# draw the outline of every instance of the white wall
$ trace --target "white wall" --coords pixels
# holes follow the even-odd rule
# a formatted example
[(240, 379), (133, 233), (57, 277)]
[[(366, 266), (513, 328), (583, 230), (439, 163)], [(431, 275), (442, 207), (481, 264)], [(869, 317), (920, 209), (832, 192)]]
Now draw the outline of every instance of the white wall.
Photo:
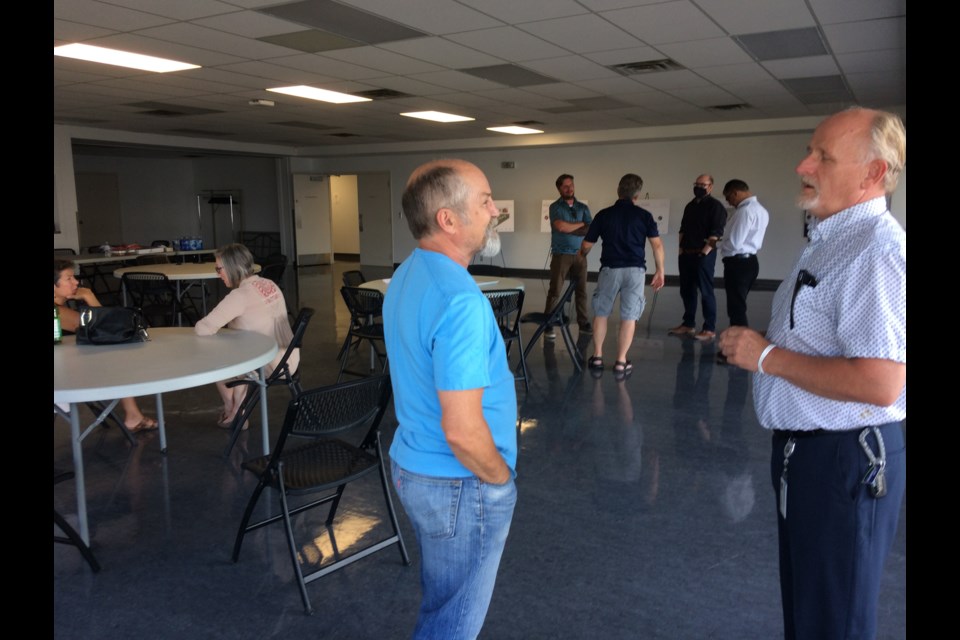
[[(670, 198), (671, 232), (664, 236), (667, 275), (677, 275), (677, 231), (685, 204), (692, 198), (692, 184), (700, 173), (711, 173), (715, 179), (715, 195), (720, 196), (724, 182), (735, 177), (746, 181), (772, 216), (760, 260), (760, 279), (783, 279), (804, 244), (802, 213), (793, 205), (799, 182), (793, 170), (801, 158), (818, 118), (799, 119), (794, 131), (717, 133), (718, 128), (707, 125), (679, 140), (665, 127), (661, 139), (562, 147), (442, 152), (294, 159), (292, 164), (330, 173), (347, 173), (390, 170), (392, 176), (394, 209), (400, 211), (400, 193), (411, 171), (422, 162), (439, 157), (461, 157), (478, 165), (489, 178), (495, 198), (515, 200), (516, 232), (502, 235), (504, 258), (508, 268), (545, 268), (550, 236), (540, 233), (539, 215), (541, 199), (556, 199), (555, 179), (561, 172), (574, 174), (578, 197), (589, 201), (593, 213), (615, 201), (618, 179), (626, 172), (638, 173), (645, 180), (644, 191), (651, 198)], [(399, 262), (411, 252), (415, 244), (403, 221), (394, 225), (394, 258)], [(895, 215), (906, 226), (906, 186), (904, 177), (894, 201)], [(591, 271), (599, 269), (599, 250), (589, 254)], [(500, 169), (502, 161), (514, 161), (515, 169)]]

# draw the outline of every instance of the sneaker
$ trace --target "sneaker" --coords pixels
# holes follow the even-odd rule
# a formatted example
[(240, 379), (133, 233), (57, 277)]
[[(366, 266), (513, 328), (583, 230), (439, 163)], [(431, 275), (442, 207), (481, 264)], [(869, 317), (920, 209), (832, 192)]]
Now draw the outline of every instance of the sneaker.
[(693, 336), (696, 332), (695, 328), (682, 325), (669, 329), (668, 332), (669, 335), (679, 335), (677, 336), (689, 335)]
[(547, 330), (546, 330), (543, 335), (546, 340), (555, 340), (556, 338), (556, 334), (555, 329), (551, 328)]
[(588, 322), (586, 322), (580, 325), (579, 324), (579, 329), (580, 333), (589, 334), (593, 333), (592, 325)]
[(695, 335), (694, 334), (694, 338), (700, 341), (709, 341), (714, 339), (716, 335), (714, 331), (703, 330)]

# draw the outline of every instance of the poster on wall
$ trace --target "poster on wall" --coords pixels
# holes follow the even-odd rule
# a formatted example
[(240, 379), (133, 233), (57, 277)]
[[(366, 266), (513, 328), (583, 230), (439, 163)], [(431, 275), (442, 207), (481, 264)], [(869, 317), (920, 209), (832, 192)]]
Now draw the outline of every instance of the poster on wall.
[[(543, 200), (541, 204), (540, 221), (540, 229), (541, 233), (551, 233), (551, 227), (549, 217), (549, 211), (550, 205), (556, 202), (556, 198), (551, 200)], [(585, 205), (588, 205), (588, 200), (577, 200)]]
[(515, 227), (514, 216), (514, 200), (494, 200), (494, 203), (497, 208), (499, 214), (495, 227), (498, 232), (513, 232)]
[(670, 232), (669, 226), (670, 216), (670, 199), (641, 199), (637, 201), (637, 205), (649, 211), (652, 215), (657, 224), (659, 235), (665, 235)]

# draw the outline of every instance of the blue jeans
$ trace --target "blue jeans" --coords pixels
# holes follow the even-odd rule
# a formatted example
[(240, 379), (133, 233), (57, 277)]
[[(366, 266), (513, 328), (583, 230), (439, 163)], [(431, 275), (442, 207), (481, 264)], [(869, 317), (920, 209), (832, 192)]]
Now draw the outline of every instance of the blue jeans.
[(449, 478), (426, 476), (406, 471), (394, 462), (392, 466), (392, 478), (399, 497), (416, 533), (421, 555), (422, 600), (413, 639), (454, 640), (476, 638), (482, 628), (494, 587), (497, 572), (512, 518), (517, 496), (514, 479), (502, 485), (488, 484), (475, 477)]

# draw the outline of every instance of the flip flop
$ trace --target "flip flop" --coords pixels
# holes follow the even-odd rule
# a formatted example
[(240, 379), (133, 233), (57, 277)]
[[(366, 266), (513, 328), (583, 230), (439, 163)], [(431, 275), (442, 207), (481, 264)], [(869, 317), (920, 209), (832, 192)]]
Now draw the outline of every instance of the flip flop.
[(126, 427), (129, 432), (134, 433), (145, 431), (152, 431), (160, 429), (157, 421), (150, 418), (144, 417), (138, 424), (133, 427)]
[(598, 369), (602, 370), (604, 365), (601, 357), (593, 356), (588, 359), (588, 368), (593, 370), (594, 369)]

